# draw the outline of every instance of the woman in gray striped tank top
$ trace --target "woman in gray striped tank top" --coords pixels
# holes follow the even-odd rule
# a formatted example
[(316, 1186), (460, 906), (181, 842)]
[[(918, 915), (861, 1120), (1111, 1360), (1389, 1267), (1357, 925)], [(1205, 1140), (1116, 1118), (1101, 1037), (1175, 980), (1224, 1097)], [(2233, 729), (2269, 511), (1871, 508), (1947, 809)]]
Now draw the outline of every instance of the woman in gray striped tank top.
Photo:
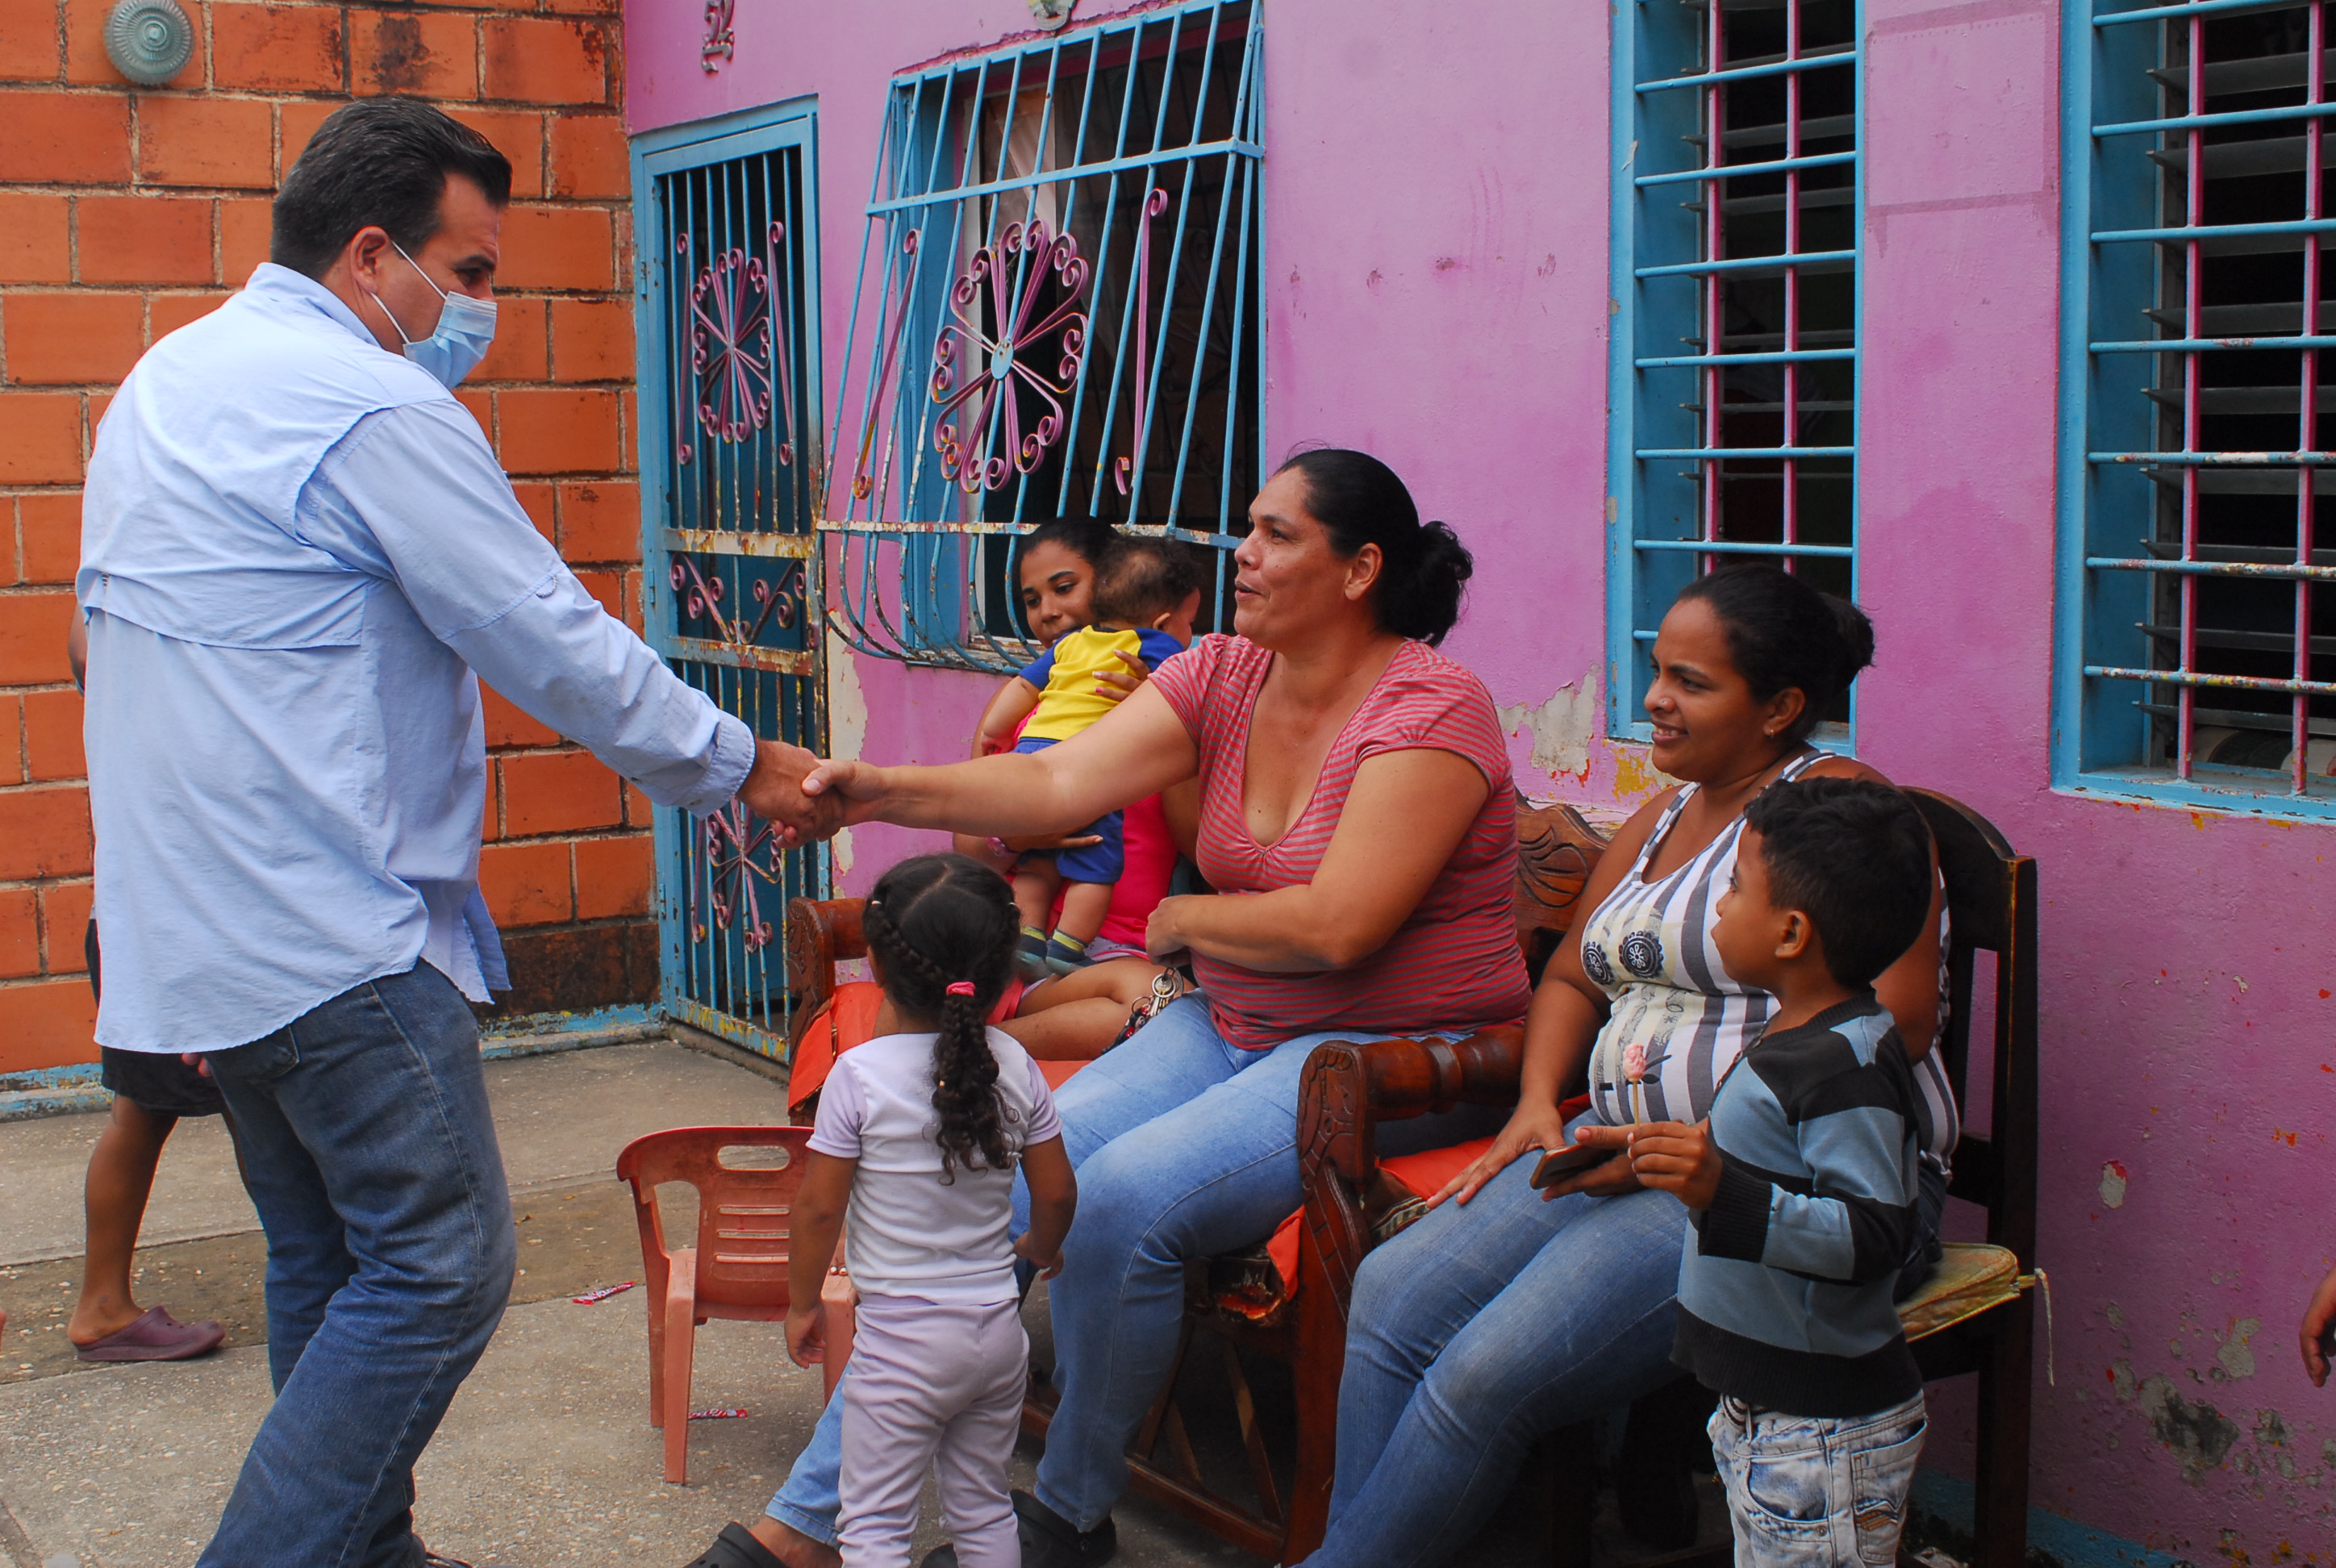
[[(1881, 778), (1871, 767), (1815, 748), (1807, 737), (1873, 657), (1872, 628), (1857, 609), (1770, 568), (1736, 568), (1691, 582), (1667, 614), (1653, 648), (1655, 677), (1647, 696), (1656, 767), (1686, 782), (1640, 810), (1619, 833), (1581, 896), (1589, 914), (1548, 967), (1529, 1015), (1519, 1108), (1491, 1150), (1440, 1194), (1428, 1215), (1369, 1255), (1356, 1281), (1341, 1396), (1330, 1531), (1307, 1568), (1400, 1568), (1436, 1562), (1462, 1546), (1506, 1493), (1527, 1448), (1540, 1435), (1626, 1404), (1679, 1376), (1669, 1359), (1685, 1211), (1669, 1194), (1640, 1188), (1621, 1155), (1538, 1193), (1527, 1183), (1540, 1152), (1571, 1144), (1574, 1127), (1703, 1118), (1720, 1078), (1766, 1023), (1771, 998), (1732, 979), (1710, 940), (1711, 917), (1732, 872), (1745, 807), (1774, 781), (1806, 775)], [(1922, 937), (1875, 984), (1906, 1041), (1934, 1041), (1939, 1021), (1942, 896)], [(1923, 1245), (1932, 1244), (1958, 1124), (1943, 1073), (1926, 1047), (1917, 1072), (1927, 1103)], [(1627, 1447), (1616, 1478), (1625, 1524), (1660, 1525), (1665, 1510), (1651, 1505), (1682, 1478), (1633, 1471)], [(1556, 1107), (1587, 1080), (1592, 1108), (1566, 1126)]]

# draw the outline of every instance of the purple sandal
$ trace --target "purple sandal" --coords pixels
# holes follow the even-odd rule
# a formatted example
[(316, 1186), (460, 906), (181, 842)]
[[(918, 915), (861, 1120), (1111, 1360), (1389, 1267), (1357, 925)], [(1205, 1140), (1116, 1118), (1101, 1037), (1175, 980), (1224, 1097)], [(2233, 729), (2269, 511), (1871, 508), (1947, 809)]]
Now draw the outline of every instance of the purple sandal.
[(178, 1323), (163, 1307), (151, 1308), (129, 1326), (86, 1346), (75, 1347), (78, 1359), (92, 1362), (132, 1362), (183, 1360), (205, 1355), (218, 1349), (225, 1338), (223, 1326), (216, 1320), (205, 1320), (189, 1324)]

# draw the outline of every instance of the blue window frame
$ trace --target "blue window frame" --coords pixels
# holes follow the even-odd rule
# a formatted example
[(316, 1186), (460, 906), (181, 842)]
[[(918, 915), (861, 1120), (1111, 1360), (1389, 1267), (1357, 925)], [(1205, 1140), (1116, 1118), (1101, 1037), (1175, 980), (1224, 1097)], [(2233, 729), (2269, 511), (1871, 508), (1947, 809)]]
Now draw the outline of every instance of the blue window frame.
[(2336, 104), (2328, 5), (2091, 1), (2065, 29), (2062, 397), (2055, 779), (2063, 785), (2244, 809), (2336, 815), (2336, 546), (2320, 547), (2319, 498), (2336, 494), (2336, 375), (2330, 297), (2326, 133)]
[[(1768, 560), (1836, 594), (1854, 595), (1859, 236), (1862, 229), (1860, 15), (1856, 0), (1788, 0), (1761, 7), (1630, 0), (1615, 26), (1611, 209), (1614, 316), (1610, 364), (1609, 547), (1610, 735), (1647, 737), (1642, 699), (1654, 630), (1679, 589), (1697, 575), (1736, 560)], [(1826, 713), (1819, 738), (1846, 745), (1851, 711)]]
[(1017, 535), (1051, 518), (1082, 515), (1214, 549), (1221, 607), (1249, 502), (1260, 480), (1261, 398), (1260, 15), (1255, 0), (1208, 0), (1142, 14), (896, 77), (889, 99), (831, 436), (822, 519), (832, 626), (861, 652), (959, 667), (1011, 671), (1032, 657), (1011, 583)]

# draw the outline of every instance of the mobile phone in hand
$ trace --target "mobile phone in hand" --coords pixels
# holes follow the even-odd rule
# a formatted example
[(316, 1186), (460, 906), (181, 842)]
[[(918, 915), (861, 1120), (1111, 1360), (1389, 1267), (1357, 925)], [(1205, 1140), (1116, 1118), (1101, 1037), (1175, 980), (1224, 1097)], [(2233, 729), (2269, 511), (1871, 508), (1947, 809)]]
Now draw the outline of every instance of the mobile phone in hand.
[(1568, 1176), (1605, 1162), (1616, 1152), (1598, 1145), (1578, 1144), (1569, 1147), (1547, 1153), (1535, 1168), (1530, 1179), (1530, 1186), (1536, 1190), (1545, 1190)]

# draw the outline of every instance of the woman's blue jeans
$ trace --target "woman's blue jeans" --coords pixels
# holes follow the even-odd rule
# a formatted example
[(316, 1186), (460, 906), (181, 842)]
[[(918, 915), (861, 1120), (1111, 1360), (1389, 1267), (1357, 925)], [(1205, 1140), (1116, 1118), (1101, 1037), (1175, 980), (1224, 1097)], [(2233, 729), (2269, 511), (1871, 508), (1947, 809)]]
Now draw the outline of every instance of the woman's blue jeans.
[[(1679, 1258), (1689, 1234), (1686, 1208), (1666, 1193), (1644, 1190), (1611, 1199), (1574, 1195), (1546, 1203), (1527, 1183), (1536, 1158), (1518, 1159), (1465, 1205), (1446, 1203), (1366, 1257), (1354, 1290), (1341, 1390), (1329, 1532), (1305, 1568), (1399, 1568), (1439, 1562), (1472, 1536), (1507, 1493), (1532, 1443), (1544, 1433), (1625, 1406), (1681, 1375), (1670, 1359)], [(1925, 1162), (1922, 1174), (1922, 1223), (1902, 1296), (1927, 1274), (1945, 1196), (1944, 1175)]]
[(1575, 1194), (1547, 1203), (1527, 1184), (1535, 1159), (1518, 1159), (1465, 1205), (1448, 1202), (1368, 1254), (1355, 1282), (1340, 1399), (1330, 1529), (1307, 1568), (1403, 1568), (1438, 1562), (1472, 1536), (1507, 1493), (1530, 1446), (1541, 1434), (1625, 1406), (1679, 1375), (1669, 1360), (1686, 1210), (1673, 1196), (1648, 1189), (1609, 1199)]
[(413, 1466), (496, 1329), (513, 1282), (517, 1247), (472, 1014), (455, 987), (434, 969), (419, 963), (412, 970), (354, 987), (260, 1040), (207, 1057), (235, 1123), (246, 1178), (268, 1237), (268, 1353), (277, 1398), (257, 1434), (200, 1568), (408, 1568), (423, 1556), (412, 1530)]
[[(1039, 1500), (1081, 1530), (1093, 1529), (1109, 1514), (1127, 1480), (1126, 1446), (1167, 1375), (1180, 1335), (1185, 1261), (1260, 1242), (1302, 1202), (1295, 1135), (1299, 1082), (1306, 1058), (1319, 1043), (1388, 1037), (1346, 1031), (1302, 1035), (1265, 1051), (1243, 1051), (1224, 1041), (1196, 998), (1173, 1003), (1134, 1038), (1084, 1069), (1056, 1094), (1066, 1151), (1078, 1175), (1078, 1212), (1064, 1249), (1064, 1271), (1049, 1285), (1056, 1358), (1054, 1379), (1060, 1396), (1035, 1486)], [(832, 1405), (768, 1512), (804, 1534), (832, 1542), (841, 1413)], [(1475, 1108), (1386, 1125), (1379, 1138), (1387, 1154), (1436, 1147), (1482, 1134), (1502, 1115)]]

